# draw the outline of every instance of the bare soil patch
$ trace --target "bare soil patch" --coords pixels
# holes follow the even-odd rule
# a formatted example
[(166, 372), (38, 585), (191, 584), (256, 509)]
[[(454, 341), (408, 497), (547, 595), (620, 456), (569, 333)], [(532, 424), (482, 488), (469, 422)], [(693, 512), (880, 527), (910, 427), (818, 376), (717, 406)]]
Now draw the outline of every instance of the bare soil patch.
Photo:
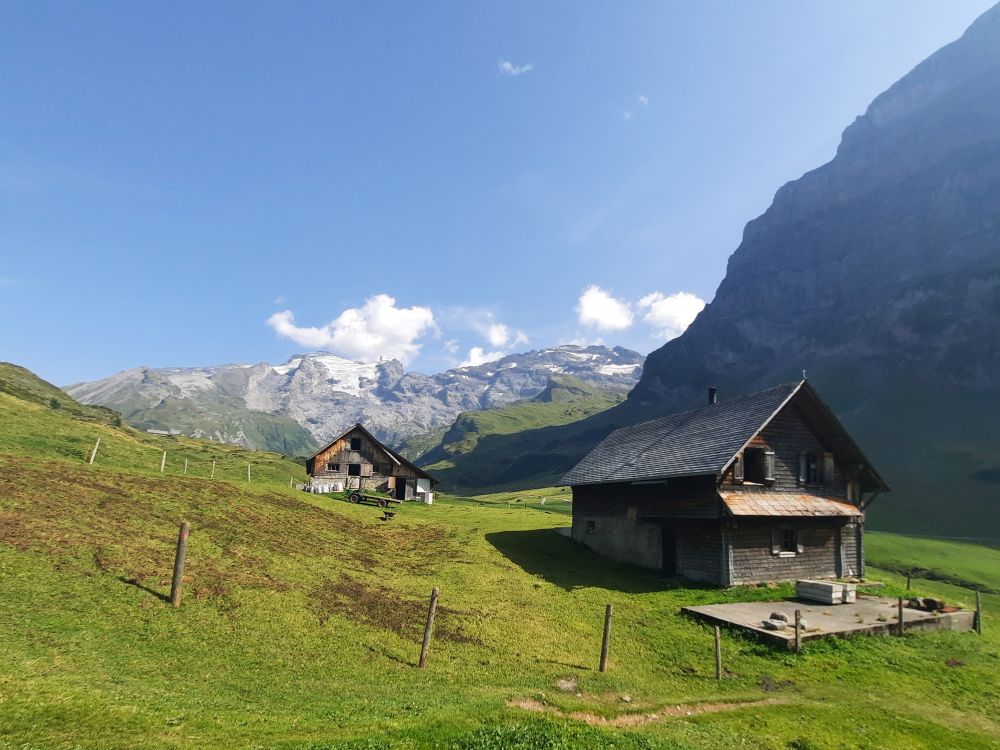
[(618, 728), (639, 726), (671, 718), (688, 717), (700, 714), (777, 704), (782, 702), (774, 698), (757, 701), (745, 702), (719, 702), (664, 706), (654, 711), (622, 714), (611, 718), (587, 711), (564, 712), (558, 708), (534, 699), (515, 699), (507, 702), (508, 706), (534, 712), (551, 714), (583, 722), (589, 725)]

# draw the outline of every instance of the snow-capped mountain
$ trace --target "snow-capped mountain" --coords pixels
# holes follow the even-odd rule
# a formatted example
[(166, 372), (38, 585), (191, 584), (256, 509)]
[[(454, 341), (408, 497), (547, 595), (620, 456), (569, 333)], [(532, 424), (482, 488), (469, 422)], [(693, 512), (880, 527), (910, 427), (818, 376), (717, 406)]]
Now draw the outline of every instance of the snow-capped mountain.
[[(604, 388), (631, 388), (641, 375), (644, 355), (619, 347), (567, 345), (508, 356), (483, 365), (457, 368), (433, 375), (405, 371), (397, 360), (368, 363), (355, 362), (332, 354), (316, 353), (296, 355), (283, 364), (236, 364), (199, 368), (134, 368), (98, 381), (68, 385), (66, 391), (84, 403), (105, 405), (120, 411), (128, 422), (142, 428), (180, 429), (188, 435), (289, 452), (289, 436), (274, 437), (280, 431), (273, 418), (303, 426), (316, 443), (324, 442), (359, 420), (383, 440), (394, 442), (449, 425), (460, 412), (490, 408), (538, 395), (553, 374), (569, 374), (591, 385)], [(253, 420), (270, 414), (272, 420), (262, 427)]]

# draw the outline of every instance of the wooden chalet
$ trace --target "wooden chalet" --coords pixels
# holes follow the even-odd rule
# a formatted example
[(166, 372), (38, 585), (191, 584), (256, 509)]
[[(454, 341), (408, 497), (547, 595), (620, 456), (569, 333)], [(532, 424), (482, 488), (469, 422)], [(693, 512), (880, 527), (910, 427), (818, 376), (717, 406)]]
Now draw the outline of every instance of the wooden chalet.
[(713, 387), (705, 407), (614, 431), (577, 464), (560, 482), (573, 490), (573, 538), (608, 557), (692, 579), (724, 586), (790, 579), (859, 576), (864, 572), (863, 513), (878, 494), (890, 488), (809, 382), (804, 380), (718, 403)]
[(342, 485), (342, 489), (355, 489), (385, 492), (400, 500), (420, 500), (428, 502), (432, 499), (432, 488), (436, 481), (432, 476), (377, 440), (368, 430), (358, 423), (339, 436), (307, 460), (307, 471), (311, 478), (311, 485)]

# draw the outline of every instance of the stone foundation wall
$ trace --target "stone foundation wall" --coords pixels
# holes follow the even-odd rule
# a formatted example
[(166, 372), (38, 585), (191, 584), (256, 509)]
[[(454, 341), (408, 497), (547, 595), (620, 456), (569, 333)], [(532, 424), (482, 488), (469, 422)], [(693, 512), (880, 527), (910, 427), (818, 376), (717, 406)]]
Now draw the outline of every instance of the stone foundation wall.
[(657, 570), (661, 568), (662, 556), (661, 530), (658, 524), (645, 522), (624, 517), (602, 517), (573, 515), (572, 538), (576, 541), (584, 544), (604, 556), (614, 560)]

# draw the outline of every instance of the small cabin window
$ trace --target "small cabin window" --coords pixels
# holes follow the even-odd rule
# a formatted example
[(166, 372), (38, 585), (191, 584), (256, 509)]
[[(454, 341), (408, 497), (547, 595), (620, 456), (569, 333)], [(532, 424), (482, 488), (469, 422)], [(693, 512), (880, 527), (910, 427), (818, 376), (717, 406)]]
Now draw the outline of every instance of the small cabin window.
[(771, 536), (771, 554), (783, 557), (793, 557), (797, 554), (803, 553), (804, 549), (799, 538), (798, 530), (791, 528), (784, 527), (772, 529)]
[(793, 553), (797, 551), (797, 536), (795, 530), (789, 529), (783, 529), (781, 531), (780, 552), (791, 552)]
[(327, 462), (327, 470), (333, 472), (340, 472), (340, 464), (333, 462)]
[(359, 437), (352, 437), (350, 440), (350, 450), (355, 451), (360, 451), (362, 447), (362, 439)]
[(348, 476), (361, 476), (361, 464), (356, 463), (348, 464)]
[(592, 520), (588, 520), (586, 523), (586, 528), (585, 533), (589, 535), (596, 533), (596, 522)]
[(775, 455), (773, 451), (762, 448), (749, 448), (744, 451), (743, 458), (743, 481), (750, 483), (763, 484), (775, 481)]

